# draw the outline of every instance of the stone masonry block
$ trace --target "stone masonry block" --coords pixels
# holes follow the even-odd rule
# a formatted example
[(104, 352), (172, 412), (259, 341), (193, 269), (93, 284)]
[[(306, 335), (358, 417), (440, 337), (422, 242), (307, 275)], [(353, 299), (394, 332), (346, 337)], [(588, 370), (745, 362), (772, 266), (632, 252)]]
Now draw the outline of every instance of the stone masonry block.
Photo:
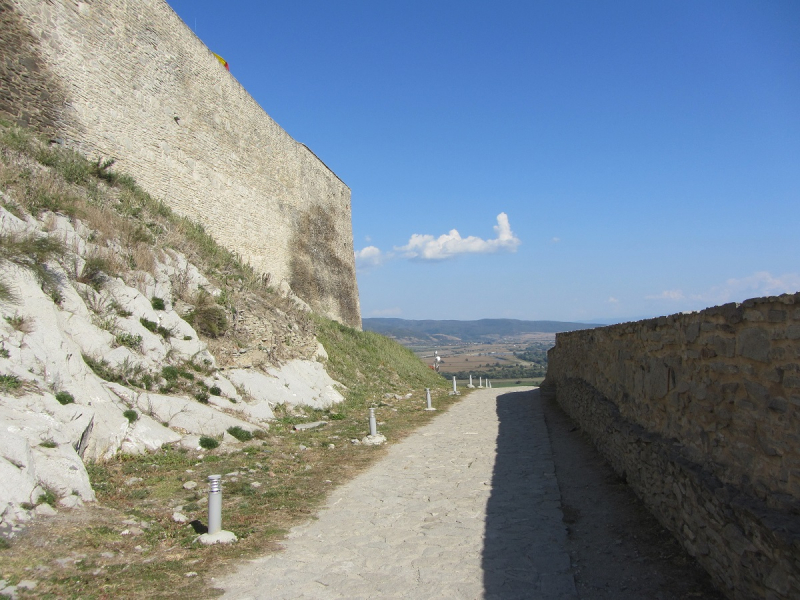
[(769, 334), (764, 329), (757, 327), (751, 327), (743, 330), (738, 334), (736, 342), (736, 354), (748, 358), (761, 362), (768, 362), (769, 358), (770, 344)]

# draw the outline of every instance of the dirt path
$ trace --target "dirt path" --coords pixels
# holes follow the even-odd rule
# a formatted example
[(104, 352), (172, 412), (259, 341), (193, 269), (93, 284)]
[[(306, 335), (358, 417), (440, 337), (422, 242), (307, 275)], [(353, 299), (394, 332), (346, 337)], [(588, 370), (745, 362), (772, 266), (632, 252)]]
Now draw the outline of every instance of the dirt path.
[(608, 465), (592, 444), (553, 400), (541, 400), (550, 436), (565, 522), (568, 527), (567, 549), (572, 559), (573, 573), (580, 598), (595, 600), (623, 600), (724, 599), (722, 595), (714, 589), (707, 574), (647, 510), (639, 499)]

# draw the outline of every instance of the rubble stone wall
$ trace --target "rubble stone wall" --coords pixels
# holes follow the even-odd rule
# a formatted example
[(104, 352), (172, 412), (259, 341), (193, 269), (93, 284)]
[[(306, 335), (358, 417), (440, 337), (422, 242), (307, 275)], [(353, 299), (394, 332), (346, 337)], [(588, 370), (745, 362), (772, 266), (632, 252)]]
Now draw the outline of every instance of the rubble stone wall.
[(542, 393), (554, 396), (657, 517), (708, 570), (720, 588), (731, 598), (800, 598), (800, 293), (724, 305), (696, 312), (588, 330), (557, 334), (555, 347), (549, 351), (547, 376)]
[(270, 273), (274, 284), (284, 281), (317, 312), (359, 328), (361, 324), (354, 260), (349, 189), (322, 161), (275, 123), (163, 0), (0, 0), (0, 116), (41, 130), (91, 158), (115, 158), (117, 168), (134, 176), (139, 184), (179, 213), (200, 222), (218, 242), (235, 251), (262, 273)]

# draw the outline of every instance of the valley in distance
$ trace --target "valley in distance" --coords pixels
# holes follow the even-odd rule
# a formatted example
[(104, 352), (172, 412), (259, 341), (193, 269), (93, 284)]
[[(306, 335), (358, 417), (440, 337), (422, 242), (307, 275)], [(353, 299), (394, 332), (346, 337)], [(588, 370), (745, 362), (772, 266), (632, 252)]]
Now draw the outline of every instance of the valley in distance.
[(547, 321), (531, 321), (511, 319), (484, 319), (468, 321), (450, 320), (409, 320), (397, 318), (362, 318), (363, 329), (376, 332), (391, 338), (410, 349), (428, 365), (433, 364), (434, 353), (438, 351), (443, 360), (439, 372), (448, 379), (455, 376), (461, 386), (467, 384), (472, 374), (474, 385), (478, 386), (478, 378), (490, 378), (494, 387), (521, 385), (539, 385), (546, 374), (547, 366), (547, 351), (554, 346), (556, 333), (597, 327), (603, 325), (571, 322)]

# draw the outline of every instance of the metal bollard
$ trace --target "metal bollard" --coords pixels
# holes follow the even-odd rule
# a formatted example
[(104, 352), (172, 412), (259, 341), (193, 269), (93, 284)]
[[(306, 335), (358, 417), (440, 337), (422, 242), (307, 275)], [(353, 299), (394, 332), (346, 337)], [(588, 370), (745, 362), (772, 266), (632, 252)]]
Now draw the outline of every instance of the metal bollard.
[(427, 406), (426, 411), (432, 411), (437, 410), (432, 407), (432, 402), (431, 398), (430, 389), (426, 387), (426, 392)]
[(208, 534), (213, 535), (221, 531), (221, 517), (222, 497), (220, 480), (222, 476), (218, 474), (208, 476), (210, 486), (209, 490), (208, 505)]
[(472, 376), (470, 373), (469, 378), (469, 386), (472, 386), (473, 384), (472, 380)]
[(377, 425), (375, 415), (375, 408), (370, 408), (369, 421), (370, 436), (377, 436)]
[(456, 376), (453, 376), (453, 392), (456, 393), (457, 391), (457, 387)]

